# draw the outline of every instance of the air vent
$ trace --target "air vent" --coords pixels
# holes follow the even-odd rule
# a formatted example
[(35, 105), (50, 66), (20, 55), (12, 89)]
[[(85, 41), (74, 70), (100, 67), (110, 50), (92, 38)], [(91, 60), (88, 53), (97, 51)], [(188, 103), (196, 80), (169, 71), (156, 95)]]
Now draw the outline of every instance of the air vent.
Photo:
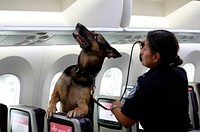
[(46, 32), (37, 32), (39, 33), (30, 34), (27, 36), (26, 37), (24, 41), (14, 44), (15, 45), (29, 45), (38, 43), (47, 41), (49, 39), (53, 36), (51, 35), (50, 35)]

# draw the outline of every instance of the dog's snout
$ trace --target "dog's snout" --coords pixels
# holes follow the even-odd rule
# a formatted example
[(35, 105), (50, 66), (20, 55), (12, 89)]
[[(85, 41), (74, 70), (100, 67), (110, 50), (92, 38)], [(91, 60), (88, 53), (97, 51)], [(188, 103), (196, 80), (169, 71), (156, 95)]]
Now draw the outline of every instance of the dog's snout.
[(77, 23), (76, 28), (76, 30), (80, 31), (78, 30), (84, 30), (88, 31), (88, 30), (85, 26), (80, 23)]
[(77, 23), (76, 28), (85, 28), (86, 30), (86, 27), (80, 23)]
[(75, 26), (79, 27), (83, 25), (81, 23), (76, 23), (78, 24)]

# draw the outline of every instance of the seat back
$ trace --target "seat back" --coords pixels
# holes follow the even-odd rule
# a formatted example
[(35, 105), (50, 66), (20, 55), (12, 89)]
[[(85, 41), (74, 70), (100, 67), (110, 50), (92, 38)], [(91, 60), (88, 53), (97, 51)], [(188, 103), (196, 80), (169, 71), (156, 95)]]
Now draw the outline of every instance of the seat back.
[(0, 132), (6, 132), (7, 130), (7, 113), (8, 109), (7, 111), (7, 106), (5, 105), (0, 103)]
[(109, 109), (112, 104), (112, 102), (118, 99), (119, 101), (119, 98), (118, 97), (114, 97), (101, 95), (97, 97), (96, 98), (94, 110), (95, 124), (95, 126), (96, 124), (98, 128), (98, 132), (100, 132), (101, 128), (103, 129), (112, 130), (120, 130), (122, 129), (122, 125), (118, 122), (114, 115)]
[(94, 131), (93, 128), (92, 122), (87, 118), (79, 117), (81, 118), (68, 118), (66, 117), (66, 113), (58, 112), (60, 113), (55, 113), (52, 117), (48, 118), (45, 118), (45, 123), (44, 132), (50, 132), (55, 131), (60, 132), (58, 131), (75, 132), (92, 132)]
[(18, 131), (18, 128), (23, 127), (24, 131), (25, 132), (43, 132), (44, 128), (44, 122), (45, 110), (42, 109), (37, 107), (25, 105), (12, 105), (8, 107), (8, 117), (7, 132), (16, 131)]
[(193, 126), (193, 128), (197, 130), (198, 129), (200, 129), (199, 114), (200, 116), (199, 112), (200, 100), (200, 83), (194, 82), (190, 82), (188, 87), (189, 101), (189, 114), (192, 126)]

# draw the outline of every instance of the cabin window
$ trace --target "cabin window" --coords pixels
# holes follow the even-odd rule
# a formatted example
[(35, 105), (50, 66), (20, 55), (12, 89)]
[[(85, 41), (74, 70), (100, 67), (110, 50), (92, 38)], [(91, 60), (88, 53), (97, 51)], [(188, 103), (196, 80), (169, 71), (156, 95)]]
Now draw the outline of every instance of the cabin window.
[(120, 96), (121, 94), (122, 77), (122, 73), (120, 69), (118, 68), (111, 68), (106, 71), (105, 72), (103, 75), (101, 82), (100, 89), (100, 95), (115, 96)]
[[(56, 74), (55, 75), (52, 80), (51, 82), (49, 96), (49, 101), (51, 99), (51, 95), (54, 89), (56, 83), (60, 76), (61, 76), (62, 72), (63, 71), (59, 72)], [(60, 103), (59, 101), (56, 105), (57, 111), (60, 111)]]
[(19, 79), (15, 75), (9, 74), (5, 74), (0, 76), (0, 91), (1, 89), (0, 96), (0, 103), (2, 103), (6, 105), (15, 105), (19, 104), (20, 92), (20, 83)]
[(193, 82), (194, 80), (195, 68), (193, 64), (192, 63), (188, 63), (186, 64), (182, 67), (186, 70), (188, 79), (189, 82)]

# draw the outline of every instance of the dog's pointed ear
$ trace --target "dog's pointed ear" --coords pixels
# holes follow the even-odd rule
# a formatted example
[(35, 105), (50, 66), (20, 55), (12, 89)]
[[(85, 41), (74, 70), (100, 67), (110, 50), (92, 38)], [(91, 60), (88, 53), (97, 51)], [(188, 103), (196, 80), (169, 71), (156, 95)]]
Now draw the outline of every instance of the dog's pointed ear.
[(110, 47), (107, 48), (105, 54), (106, 52), (106, 57), (111, 58), (111, 57), (116, 58), (123, 56), (114, 48), (110, 46)]

